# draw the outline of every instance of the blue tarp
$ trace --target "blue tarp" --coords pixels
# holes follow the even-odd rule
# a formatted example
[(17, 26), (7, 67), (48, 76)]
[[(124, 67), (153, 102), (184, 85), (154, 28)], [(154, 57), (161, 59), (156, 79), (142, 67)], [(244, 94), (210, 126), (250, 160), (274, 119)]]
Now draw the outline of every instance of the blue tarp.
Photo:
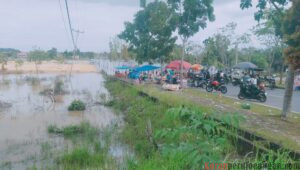
[(140, 72), (134, 71), (133, 71), (129, 73), (128, 77), (131, 79), (138, 79), (140, 75)]
[(119, 66), (115, 68), (119, 70), (124, 70), (131, 69), (131, 67), (123, 65), (124, 66)]
[(161, 67), (150, 65), (143, 65), (145, 66), (138, 67), (134, 69), (135, 71), (139, 72), (150, 71), (155, 70), (160, 68)]

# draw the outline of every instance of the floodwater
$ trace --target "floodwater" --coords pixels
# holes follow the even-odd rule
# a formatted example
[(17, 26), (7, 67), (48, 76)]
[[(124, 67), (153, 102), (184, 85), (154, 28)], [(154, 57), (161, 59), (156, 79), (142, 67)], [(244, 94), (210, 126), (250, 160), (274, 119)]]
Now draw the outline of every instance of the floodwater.
[[(24, 169), (34, 163), (43, 163), (37, 158), (41, 158), (40, 154), (44, 144), (49, 143), (58, 150), (62, 150), (70, 145), (70, 141), (61, 137), (53, 135), (52, 136), (47, 133), (47, 127), (50, 125), (56, 125), (59, 127), (72, 124), (78, 124), (83, 121), (88, 121), (93, 125), (99, 128), (103, 128), (113, 123), (117, 123), (121, 122), (121, 118), (113, 113), (110, 109), (99, 104), (104, 97), (102, 96), (109, 96), (108, 92), (105, 88), (103, 82), (104, 81), (101, 75), (96, 73), (84, 73), (82, 74), (74, 74), (70, 77), (69, 75), (49, 74), (14, 74), (0, 75), (0, 168), (7, 166), (13, 169)], [(88, 109), (83, 112), (69, 112), (67, 109), (69, 105), (74, 99), (80, 99), (86, 103)], [(53, 103), (50, 95), (40, 94), (45, 90), (54, 88), (56, 81), (62, 81), (64, 92), (59, 95), (55, 95)], [(117, 148), (118, 153), (123, 151)]]

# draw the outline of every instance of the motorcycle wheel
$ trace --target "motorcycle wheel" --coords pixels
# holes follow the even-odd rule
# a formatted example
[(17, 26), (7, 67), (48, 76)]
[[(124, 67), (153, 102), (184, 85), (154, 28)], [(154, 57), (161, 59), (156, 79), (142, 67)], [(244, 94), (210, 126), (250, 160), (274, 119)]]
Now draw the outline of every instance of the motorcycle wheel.
[(240, 93), (239, 92), (238, 97), (240, 100), (244, 100), (246, 98)]
[(270, 88), (272, 91), (275, 87), (275, 85), (274, 84), (270, 84)]
[(205, 82), (202, 82), (202, 84), (201, 82), (199, 86), (204, 89), (206, 89), (207, 86)]
[(198, 82), (196, 81), (194, 81), (193, 85), (194, 87), (198, 87)]
[(261, 93), (258, 95), (258, 97), (259, 101), (263, 103), (266, 102), (267, 98), (265, 94)]
[(213, 87), (211, 86), (206, 86), (206, 91), (208, 92), (212, 92), (213, 91)]
[(227, 89), (226, 86), (222, 86), (218, 89), (222, 92), (220, 93), (226, 94), (227, 93)]

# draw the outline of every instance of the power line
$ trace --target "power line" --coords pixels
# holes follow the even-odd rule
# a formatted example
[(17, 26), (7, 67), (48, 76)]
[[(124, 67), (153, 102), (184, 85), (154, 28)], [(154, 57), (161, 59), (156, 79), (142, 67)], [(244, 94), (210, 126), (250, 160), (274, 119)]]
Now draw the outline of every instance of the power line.
[(70, 31), (73, 45), (74, 47), (74, 55), (77, 50), (77, 45), (76, 45), (74, 36), (72, 27), (70, 15), (69, 11), (68, 0), (65, 0), (65, 4), (67, 13), (68, 21)]
[[(63, 10), (61, 2), (61, 0), (59, 0), (59, 5), (62, 18), (63, 24), (64, 24), (64, 28), (67, 34), (68, 34), (69, 31), (68, 30), (66, 24), (66, 22)], [(69, 36), (69, 35), (67, 35), (67, 36), (70, 41)]]

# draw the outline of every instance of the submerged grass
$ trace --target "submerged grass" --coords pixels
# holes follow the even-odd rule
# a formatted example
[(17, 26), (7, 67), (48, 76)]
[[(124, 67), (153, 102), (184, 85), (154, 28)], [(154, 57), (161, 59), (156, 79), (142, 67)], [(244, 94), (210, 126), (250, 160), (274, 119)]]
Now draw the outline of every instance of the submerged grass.
[(78, 125), (71, 125), (61, 128), (60, 128), (55, 125), (49, 125), (48, 128), (48, 133), (53, 134), (61, 134), (66, 137), (70, 137), (78, 135), (80, 135), (91, 136), (89, 137), (95, 136), (99, 134), (98, 129), (92, 126), (91, 125), (89, 122), (83, 122)]
[[(55, 165), (51, 168), (66, 169), (71, 169), (69, 170), (78, 169), (117, 169), (117, 164), (115, 159), (110, 155), (109, 150), (110, 145), (105, 142), (109, 140), (110, 136), (104, 136), (102, 140), (100, 140), (100, 132), (101, 132), (98, 128), (94, 127), (88, 122), (83, 122), (77, 125), (71, 125), (59, 128), (55, 125), (48, 126), (48, 133), (53, 134), (61, 135), (68, 139), (71, 138), (73, 142), (72, 149), (66, 150), (58, 155), (55, 159)], [(41, 146), (42, 147), (43, 153), (47, 153), (49, 147), (47, 143), (46, 143)]]
[[(282, 156), (272, 157), (268, 153), (265, 157), (260, 154), (244, 157), (237, 154), (237, 149), (236, 138), (228, 135), (226, 131), (228, 131), (232, 134), (236, 134), (235, 128), (224, 131), (224, 124), (228, 124), (238, 128), (240, 120), (239, 116), (230, 114), (226, 114), (222, 117), (218, 114), (220, 122), (216, 122), (212, 117), (213, 111), (208, 107), (195, 107), (194, 103), (176, 98), (168, 93), (162, 91), (158, 98), (164, 102), (157, 102), (141, 95), (136, 88), (129, 87), (121, 82), (108, 78), (106, 82), (106, 87), (114, 98), (110, 103), (113, 108), (122, 112), (126, 123), (122, 132), (122, 139), (135, 150), (136, 157), (128, 160), (128, 169), (204, 169), (205, 162), (212, 163), (245, 162), (273, 162), (290, 163), (292, 161), (287, 154)], [(146, 93), (158, 93), (149, 89)]]

